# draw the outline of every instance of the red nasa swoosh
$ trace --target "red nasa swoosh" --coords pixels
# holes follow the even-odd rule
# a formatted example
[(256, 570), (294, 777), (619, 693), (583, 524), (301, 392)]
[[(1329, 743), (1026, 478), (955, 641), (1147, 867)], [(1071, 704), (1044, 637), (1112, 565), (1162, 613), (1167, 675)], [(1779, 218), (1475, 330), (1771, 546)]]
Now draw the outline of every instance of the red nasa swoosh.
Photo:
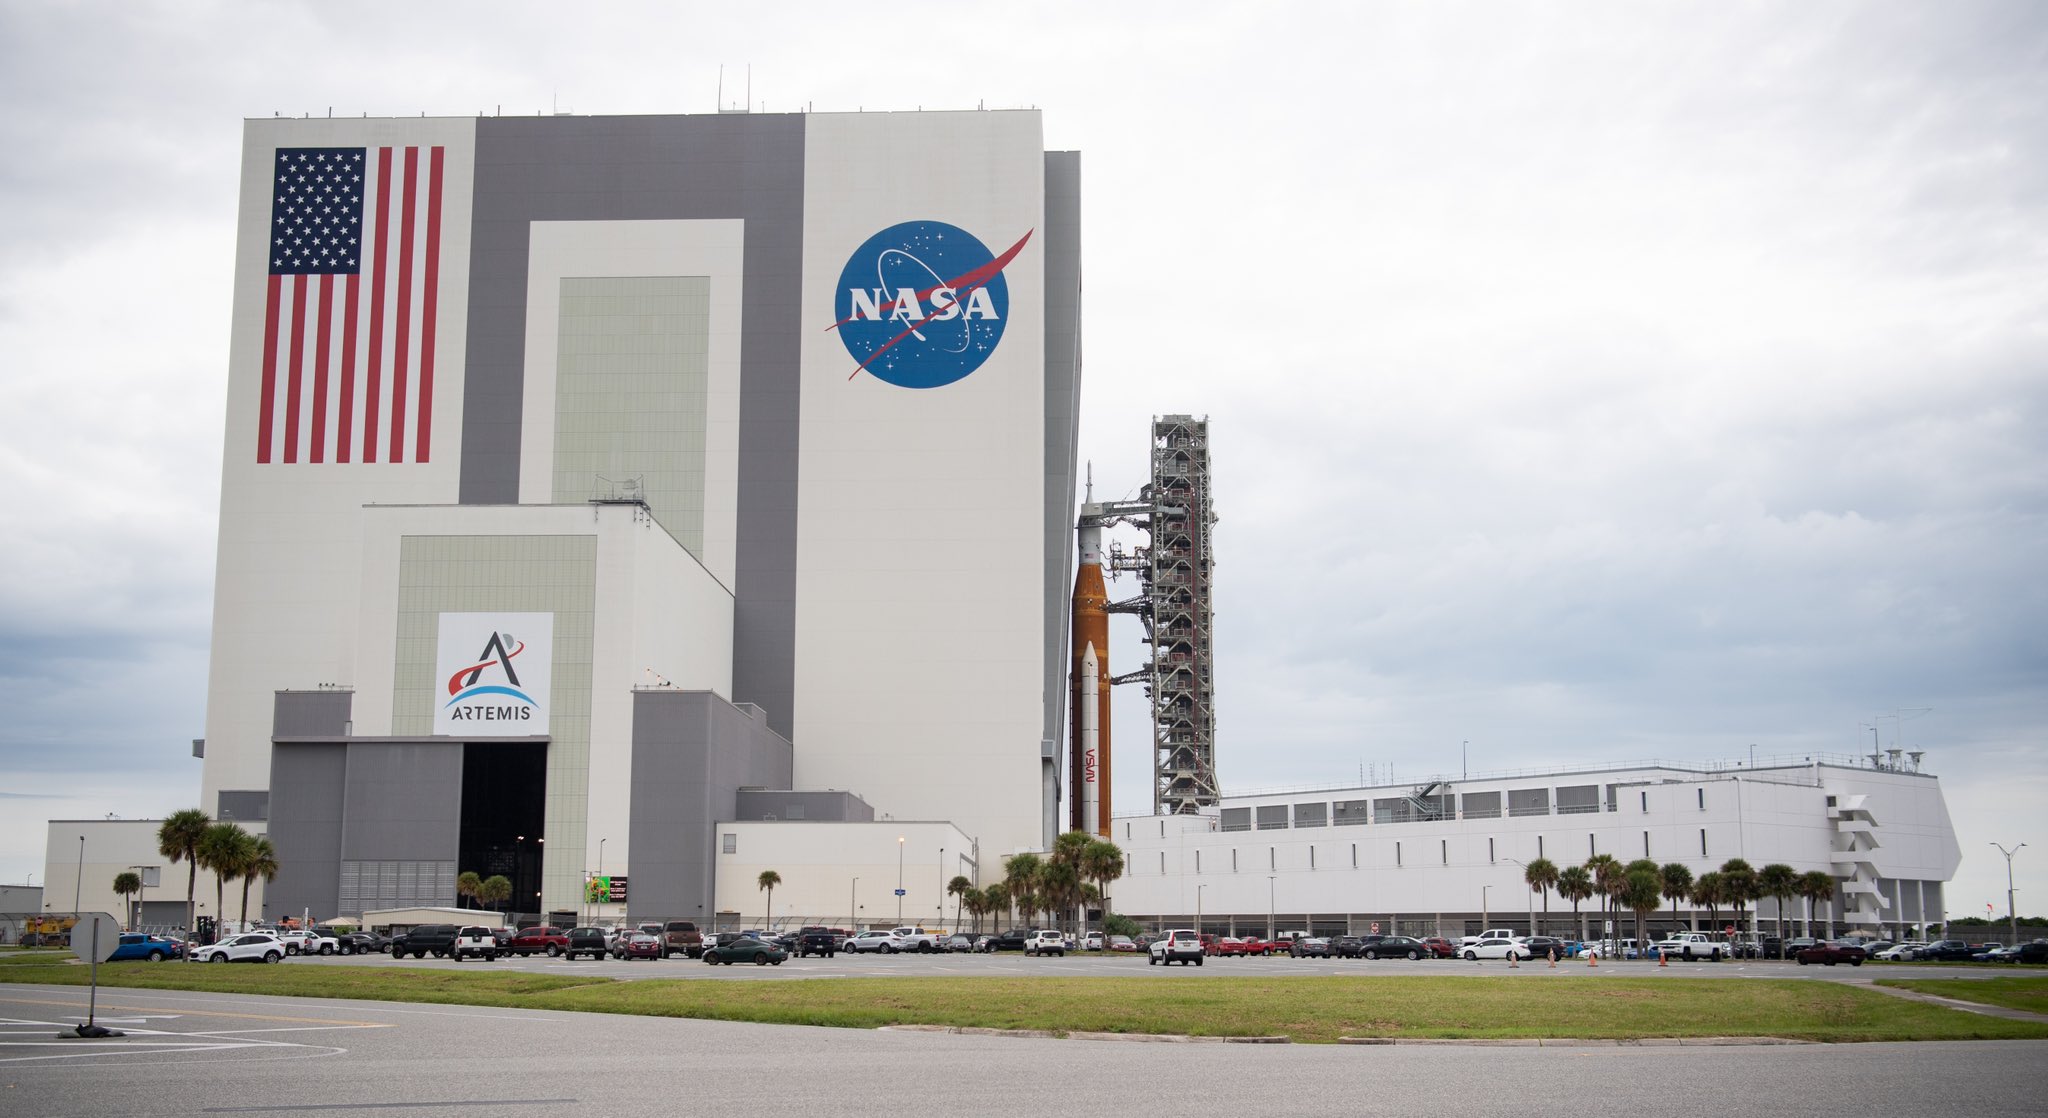
[[(916, 293), (920, 305), (926, 303), (933, 292), (943, 287), (954, 289), (956, 296), (953, 305), (958, 305), (958, 296), (985, 285), (1003, 271), (1026, 244), (1035, 231), (1033, 228), (1007, 250), (987, 263), (950, 281), (940, 283)], [(935, 318), (939, 312), (935, 311), (912, 323), (903, 331), (879, 347), (858, 365), (854, 373), (849, 375), (849, 381), (885, 352), (917, 331), (921, 326)], [(834, 323), (827, 328), (828, 332), (855, 319), (851, 318)]]
[[(459, 682), (462, 676), (475, 672), (482, 668), (490, 666), (499, 662), (495, 659), (484, 661), (459, 670), (449, 677), (447, 685), (449, 694), (453, 695), (459, 692), (462, 686)], [(524, 642), (519, 642), (517, 647), (506, 655), (507, 660), (515, 657), (524, 651), (525, 646)]]

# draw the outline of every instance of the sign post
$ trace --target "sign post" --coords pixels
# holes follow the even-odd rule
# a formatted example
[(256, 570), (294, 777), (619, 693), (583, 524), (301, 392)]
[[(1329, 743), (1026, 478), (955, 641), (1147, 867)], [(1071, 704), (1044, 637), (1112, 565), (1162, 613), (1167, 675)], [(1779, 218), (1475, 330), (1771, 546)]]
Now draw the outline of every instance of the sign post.
[[(86, 1022), (57, 1035), (59, 1039), (96, 1039), (125, 1036), (121, 1032), (96, 1025), (97, 965), (118, 950), (121, 924), (108, 913), (80, 914), (71, 932), (70, 942), (73, 953), (90, 963), (88, 1018)], [(81, 933), (85, 933), (86, 948), (80, 949)]]

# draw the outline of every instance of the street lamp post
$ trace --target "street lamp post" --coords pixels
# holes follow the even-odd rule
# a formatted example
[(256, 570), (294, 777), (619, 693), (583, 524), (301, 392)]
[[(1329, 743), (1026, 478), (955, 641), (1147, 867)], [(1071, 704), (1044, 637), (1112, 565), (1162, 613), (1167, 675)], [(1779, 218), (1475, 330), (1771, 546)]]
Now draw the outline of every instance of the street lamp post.
[(1482, 885), (1482, 922), (1481, 935), (1485, 933), (1490, 922), (1490, 910), (1488, 900), (1488, 891), (1491, 885)]
[(903, 900), (905, 894), (903, 868), (904, 846), (907, 839), (899, 834), (899, 875), (896, 893), (898, 909), (897, 925), (902, 926)]
[[(2016, 911), (2014, 905), (2014, 892), (2012, 870), (2012, 860), (2014, 855), (2028, 844), (2023, 842), (2008, 851), (2001, 843), (1991, 842), (2006, 858), (2008, 869), (2008, 900), (2009, 928), (2012, 944), (2016, 945), (2020, 942), (2017, 937)], [(1944, 923), (1944, 932), (1948, 926)]]
[(937, 923), (943, 926), (943, 899), (945, 895), (944, 848), (940, 846), (938, 864)]
[[(1535, 891), (1532, 887), (1530, 891), (1530, 907), (1529, 911), (1530, 931), (1531, 936), (1539, 934), (1536, 924), (1534, 895)], [(1507, 860), (1527, 870), (1527, 864), (1509, 856)]]
[(857, 876), (853, 878), (850, 886), (849, 909), (850, 926), (856, 934), (861, 930), (858, 925), (857, 910), (857, 890), (859, 879)]
[(1269, 917), (1266, 941), (1270, 944), (1275, 935), (1277, 875), (1269, 875)]
[(1206, 888), (1206, 884), (1197, 884), (1197, 909), (1195, 927), (1198, 939), (1202, 932), (1203, 892)]
[(79, 918), (82, 905), (81, 897), (82, 889), (82, 871), (85, 852), (86, 837), (80, 834), (79, 839), (80, 844), (78, 860), (78, 866), (74, 892), (74, 921)]

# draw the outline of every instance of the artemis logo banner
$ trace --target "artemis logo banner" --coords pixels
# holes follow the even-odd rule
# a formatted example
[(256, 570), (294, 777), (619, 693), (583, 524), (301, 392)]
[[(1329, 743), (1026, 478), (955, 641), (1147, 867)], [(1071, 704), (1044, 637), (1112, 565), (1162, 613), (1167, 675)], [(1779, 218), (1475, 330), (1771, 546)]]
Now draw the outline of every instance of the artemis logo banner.
[(434, 734), (459, 737), (536, 736), (549, 734), (548, 715), (552, 636), (552, 613), (444, 613), (439, 615)]

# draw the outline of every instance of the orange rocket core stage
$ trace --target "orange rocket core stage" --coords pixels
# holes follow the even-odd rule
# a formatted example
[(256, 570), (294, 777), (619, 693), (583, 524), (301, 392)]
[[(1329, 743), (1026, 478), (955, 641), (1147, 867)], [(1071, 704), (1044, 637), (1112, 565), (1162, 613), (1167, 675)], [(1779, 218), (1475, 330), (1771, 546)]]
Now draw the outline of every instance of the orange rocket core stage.
[[(1111, 687), (1108, 654), (1108, 602), (1098, 553), (1093, 556), (1085, 545), (1073, 592), (1072, 615), (1073, 648), (1070, 681), (1070, 727), (1069, 821), (1071, 829), (1107, 837), (1111, 827), (1110, 764), (1110, 731)], [(1082, 666), (1085, 651), (1092, 643), (1098, 664), (1096, 678), (1098, 713), (1095, 755), (1097, 770), (1094, 775), (1098, 790), (1095, 819), (1084, 819), (1084, 785), (1088, 779), (1082, 720), (1084, 677)]]

